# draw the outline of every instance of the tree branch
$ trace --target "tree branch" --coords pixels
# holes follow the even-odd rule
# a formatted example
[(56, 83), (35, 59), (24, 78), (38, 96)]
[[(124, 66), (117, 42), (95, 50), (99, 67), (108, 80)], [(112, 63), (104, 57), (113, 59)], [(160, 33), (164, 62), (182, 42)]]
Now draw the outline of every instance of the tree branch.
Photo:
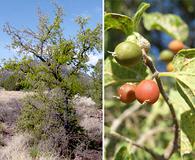
[(142, 52), (145, 64), (147, 65), (145, 66), (148, 66), (152, 73), (157, 75), (157, 76), (155, 76), (156, 81), (158, 85), (160, 92), (168, 106), (172, 116), (174, 127), (174, 139), (172, 145), (172, 147), (168, 146), (168, 148), (171, 148), (167, 150), (165, 149), (166, 152), (164, 154), (164, 159), (167, 160), (171, 157), (174, 152), (179, 148), (178, 144), (179, 132), (179, 126), (175, 111), (173, 106), (169, 99), (169, 98), (165, 92), (160, 78), (158, 77), (158, 72), (159, 73), (155, 67), (153, 63), (153, 62), (149, 56), (148, 57), (144, 49), (142, 49)]
[(114, 137), (127, 142), (128, 143), (129, 143), (134, 146), (143, 150), (150, 154), (155, 160), (164, 160), (164, 157), (160, 155), (157, 153), (156, 153), (152, 150), (144, 146), (142, 146), (139, 144), (138, 144), (130, 139), (121, 135), (120, 134), (113, 131), (112, 131), (108, 133), (112, 136), (114, 136)]
[(118, 127), (120, 126), (122, 122), (136, 111), (141, 107), (141, 105), (136, 103), (136, 104), (124, 111), (118, 118), (113, 121), (111, 128), (112, 131), (117, 131)]

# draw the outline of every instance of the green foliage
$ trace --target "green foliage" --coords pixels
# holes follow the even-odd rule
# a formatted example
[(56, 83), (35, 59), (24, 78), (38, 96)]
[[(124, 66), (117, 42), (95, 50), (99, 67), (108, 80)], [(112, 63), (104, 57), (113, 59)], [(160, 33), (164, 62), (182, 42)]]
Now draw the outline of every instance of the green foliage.
[(144, 3), (144, 2), (140, 4), (137, 10), (137, 11), (133, 17), (134, 26), (134, 30), (138, 30), (139, 28), (140, 22), (144, 13), (150, 6), (150, 4), (148, 3)]
[(183, 113), (182, 112), (181, 119), (181, 127), (182, 131), (186, 134), (191, 144), (192, 148), (194, 148), (195, 146), (195, 136), (194, 138), (195, 132), (195, 113), (191, 111), (187, 111)]
[(117, 63), (112, 57), (108, 57), (105, 61), (104, 64), (105, 68), (104, 73), (104, 85), (107, 86), (111, 85), (116, 84), (120, 85), (121, 83), (130, 82), (128, 81), (134, 82), (138, 82), (144, 79), (147, 75), (146, 71), (146, 67), (142, 64), (144, 63), (140, 63), (134, 66), (129, 68), (125, 67), (122, 66)]
[[(105, 59), (104, 66), (105, 67), (104, 74), (105, 93), (107, 93), (105, 96), (105, 125), (115, 129), (117, 132), (126, 137), (141, 143), (150, 148), (161, 155), (165, 153), (165, 149), (173, 138), (172, 134), (163, 132), (163, 129), (168, 126), (172, 126), (172, 120), (170, 116), (170, 112), (167, 105), (162, 97), (151, 107), (147, 105), (139, 106), (136, 102), (129, 105), (123, 104), (112, 97), (116, 95), (117, 86), (126, 82), (138, 82), (144, 79), (146, 79), (152, 76), (150, 72), (143, 66), (143, 62), (137, 66), (128, 69), (117, 64), (111, 56), (109, 56)], [(195, 88), (194, 84), (195, 80), (194, 78), (195, 68), (195, 49), (184, 49), (175, 55), (172, 61), (174, 68), (174, 72), (160, 72), (159, 76), (163, 81), (163, 88), (165, 88), (170, 101), (173, 105), (178, 119), (181, 125), (180, 140), (180, 150), (181, 156), (178, 151), (172, 155), (170, 159), (176, 160), (182, 157), (187, 160), (187, 159), (191, 160), (194, 153), (194, 124)], [(105, 31), (111, 28), (119, 30), (124, 33), (126, 37), (123, 37), (114, 43), (112, 38), (108, 37), (109, 44), (113, 44), (114, 48), (122, 39), (128, 40), (129, 36), (131, 40), (136, 41), (137, 39), (133, 37), (133, 33), (141, 28), (140, 21), (143, 16), (144, 27), (148, 30), (157, 30), (166, 33), (174, 39), (177, 39), (182, 41), (186, 41), (189, 35), (189, 30), (187, 25), (179, 16), (172, 14), (162, 14), (158, 12), (144, 13), (149, 6), (149, 4), (142, 3), (138, 8), (138, 11), (132, 16), (128, 16), (116, 13), (106, 13), (105, 18)], [(108, 141), (105, 147), (106, 149), (106, 158), (110, 159), (114, 157), (113, 153), (117, 147), (125, 149), (120, 141), (106, 135), (106, 141)], [(133, 155), (132, 159), (152, 159), (149, 155), (143, 151), (138, 149), (132, 149)], [(157, 132), (149, 141), (142, 138), (149, 132), (159, 127), (162, 127), (162, 131)], [(146, 115), (140, 115), (140, 112), (146, 112)], [(122, 22), (126, 24), (121, 27)], [(106, 17), (108, 14), (111, 18)], [(139, 109), (134, 109), (138, 106)], [(117, 15), (116, 17), (110, 15)], [(172, 79), (166, 77), (168, 77), (174, 78)]]
[[(2, 69), (14, 73), (14, 75), (18, 75), (22, 80), (20, 84), (22, 88), (30, 86), (34, 93), (25, 99), (22, 110), (17, 122), (17, 130), (31, 132), (37, 141), (42, 141), (46, 139), (51, 142), (50, 147), (55, 149), (59, 154), (68, 157), (74, 156), (74, 150), (81, 142), (85, 144), (87, 138), (82, 127), (79, 124), (77, 120), (76, 112), (72, 105), (73, 96), (77, 94), (83, 95), (87, 88), (79, 78), (85, 75), (92, 69), (88, 62), (89, 62), (89, 56), (93, 54), (98, 54), (102, 49), (102, 45), (101, 25), (99, 24), (92, 29), (87, 26), (88, 18), (77, 17), (76, 22), (79, 27), (77, 35), (68, 39), (64, 37), (63, 24), (63, 9), (59, 6), (55, 4), (55, 15), (52, 21), (40, 11), (39, 14), (39, 23), (36, 31), (29, 29), (24, 29), (20, 30), (7, 24), (4, 26), (4, 30), (10, 37), (12, 41), (10, 48), (15, 49), (20, 56), (20, 59), (12, 59), (4, 62)], [(98, 88), (98, 97), (100, 93), (100, 80), (98, 76), (98, 81), (94, 82)], [(19, 80), (15, 79), (17, 84)]]
[(93, 81), (91, 85), (89, 86), (91, 89), (92, 90), (90, 94), (90, 97), (95, 101), (99, 108), (101, 108), (102, 104), (102, 59), (99, 59), (95, 66), (94, 66), (92, 74), (92, 79)]
[(122, 146), (117, 153), (116, 152), (115, 159), (113, 160), (131, 160), (131, 156), (127, 147), (126, 146)]
[(178, 90), (182, 97), (183, 97), (190, 108), (190, 109), (194, 110), (195, 102), (195, 93), (194, 91), (195, 87), (194, 83), (195, 79), (194, 70), (195, 59), (194, 61), (195, 53), (195, 49), (185, 49), (187, 50), (182, 50), (174, 57), (173, 62), (175, 72), (167, 74), (166, 76), (168, 76), (176, 78)]
[(123, 15), (115, 13), (106, 13), (104, 17), (105, 25), (105, 31), (109, 30), (110, 29), (115, 29), (120, 30), (126, 34), (126, 35), (130, 35), (133, 31), (136, 31), (139, 25), (141, 19), (144, 12), (150, 5), (147, 3), (141, 3), (139, 7), (138, 8), (137, 12), (135, 13), (134, 17), (131, 18), (125, 15)]
[[(22, 110), (17, 122), (17, 128), (22, 131), (27, 131), (33, 134), (37, 139), (41, 139), (41, 136), (44, 134), (43, 129), (43, 128), (45, 124), (45, 120), (47, 112), (47, 105), (43, 104), (43, 103), (41, 100), (44, 98), (44, 99), (47, 98), (42, 96), (44, 95), (35, 95), (30, 97), (29, 98), (28, 96), (24, 102)], [(39, 104), (40, 106), (32, 103), (35, 102)], [(34, 100), (33, 101), (33, 102), (30, 101)]]
[(134, 28), (133, 27), (133, 23), (132, 19), (127, 16), (114, 13), (106, 13), (104, 17), (105, 25), (105, 31), (106, 31), (110, 29), (115, 29), (120, 30), (126, 34), (127, 35), (131, 34), (132, 33)]
[(187, 25), (180, 17), (173, 14), (162, 14), (158, 12), (153, 12), (155, 13), (145, 13), (143, 17), (144, 23), (145, 28), (148, 30), (157, 30), (162, 31), (166, 33), (172, 37), (172, 38), (184, 41), (188, 38), (189, 32), (188, 26)]
[[(23, 103), (23, 107), (17, 121), (17, 127), (18, 131), (31, 133), (33, 136), (34, 143), (37, 144), (41, 142), (46, 145), (46, 148), (50, 151), (54, 150), (57, 152), (61, 150), (61, 155), (69, 156), (74, 150), (81, 142), (85, 143), (84, 133), (83, 128), (79, 126), (77, 118), (75, 114), (76, 114), (71, 104), (64, 105), (64, 98), (65, 96), (61, 90), (62, 89), (55, 89), (49, 92), (43, 92), (38, 92), (34, 93), (28, 97), (26, 97)], [(32, 152), (33, 156), (37, 155), (37, 151), (33, 149)], [(51, 144), (47, 144), (49, 140)], [(67, 150), (63, 150), (64, 147)]]
[(30, 156), (34, 159), (36, 159), (40, 154), (39, 150), (37, 146), (33, 146), (31, 147), (29, 153), (30, 151)]

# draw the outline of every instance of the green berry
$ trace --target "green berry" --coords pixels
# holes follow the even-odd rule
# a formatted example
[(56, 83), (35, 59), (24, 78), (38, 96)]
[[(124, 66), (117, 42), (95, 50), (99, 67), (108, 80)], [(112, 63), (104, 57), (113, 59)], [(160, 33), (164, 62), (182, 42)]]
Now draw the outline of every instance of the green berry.
[(127, 67), (137, 64), (140, 60), (142, 56), (142, 52), (140, 47), (136, 44), (128, 41), (124, 41), (126, 42), (123, 42), (117, 45), (114, 51), (114, 54), (113, 55), (115, 59), (119, 64)]

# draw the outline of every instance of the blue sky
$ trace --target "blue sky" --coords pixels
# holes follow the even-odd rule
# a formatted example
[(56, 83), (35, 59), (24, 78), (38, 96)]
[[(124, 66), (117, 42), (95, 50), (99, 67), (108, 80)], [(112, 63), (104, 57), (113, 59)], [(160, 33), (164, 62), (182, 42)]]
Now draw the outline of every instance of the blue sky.
[[(37, 29), (36, 28), (38, 23), (37, 12), (38, 8), (39, 8), (50, 17), (54, 17), (54, 7), (52, 3), (52, 0), (21, 0), (13, 1), (15, 0), (8, 0), (4, 1), (1, 1), (0, 10), (0, 59), (7, 58), (9, 58), (18, 55), (12, 51), (8, 50), (5, 46), (11, 42), (9, 36), (5, 33), (3, 31), (3, 25), (7, 22), (11, 24), (13, 26), (20, 29), (25, 28)], [(97, 23), (101, 23), (102, 21), (102, 0), (56, 0), (55, 2), (61, 6), (63, 6), (65, 15), (64, 20), (63, 29), (64, 27), (65, 35), (66, 37), (70, 37), (75, 34), (78, 28), (74, 21), (75, 18), (80, 15), (81, 16), (90, 16), (89, 27), (93, 28), (95, 27)], [(90, 57), (92, 61), (96, 61), (97, 57)]]

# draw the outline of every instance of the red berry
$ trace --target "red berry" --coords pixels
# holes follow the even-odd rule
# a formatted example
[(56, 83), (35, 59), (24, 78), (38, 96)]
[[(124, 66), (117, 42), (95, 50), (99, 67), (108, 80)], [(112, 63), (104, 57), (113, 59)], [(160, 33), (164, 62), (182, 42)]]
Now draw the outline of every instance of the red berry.
[(137, 86), (135, 92), (136, 99), (141, 103), (145, 103), (144, 102), (149, 104), (153, 104), (154, 103), (158, 100), (160, 92), (159, 91), (158, 85), (152, 80), (144, 80), (140, 82)]
[(130, 83), (126, 83), (120, 87), (117, 91), (119, 98), (121, 99), (119, 100), (125, 103), (129, 103), (133, 102), (136, 98), (135, 95), (135, 91), (136, 85)]

